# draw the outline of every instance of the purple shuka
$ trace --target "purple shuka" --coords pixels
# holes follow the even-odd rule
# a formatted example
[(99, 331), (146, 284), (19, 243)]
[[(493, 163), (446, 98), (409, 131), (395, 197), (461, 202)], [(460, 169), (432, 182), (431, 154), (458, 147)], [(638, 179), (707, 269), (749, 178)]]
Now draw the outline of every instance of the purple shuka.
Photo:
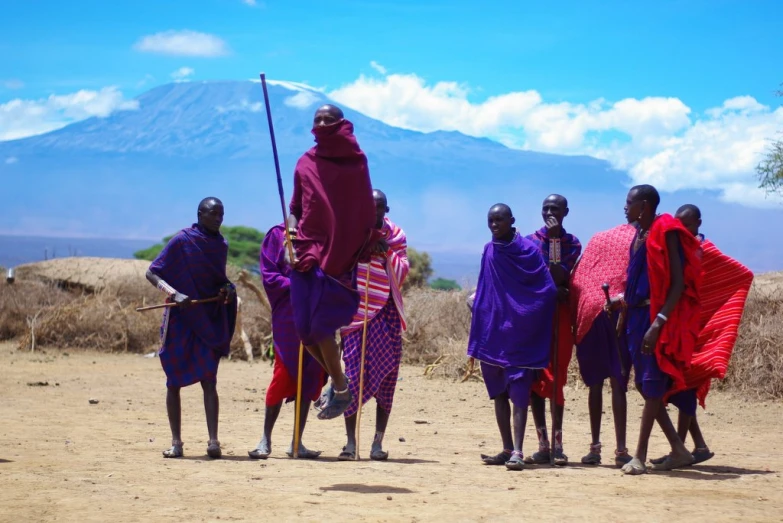
[(633, 247), (636, 242), (636, 236), (631, 245), (631, 255), (628, 270), (628, 277), (626, 286), (625, 299), (628, 306), (626, 335), (629, 353), (634, 367), (635, 381), (645, 398), (662, 398), (668, 390), (671, 383), (670, 377), (660, 369), (655, 354), (646, 355), (642, 353), (642, 345), (644, 336), (651, 325), (650, 312), (650, 283), (648, 274), (647, 253), (646, 242), (642, 244), (634, 254)]
[(330, 337), (334, 337), (338, 329), (350, 324), (359, 306), (360, 298), (356, 290), (355, 270), (338, 279), (327, 275), (317, 266), (305, 272), (293, 271), (290, 278), (291, 286), (291, 301), (294, 311), (294, 321), (298, 335), (305, 345), (312, 346)]
[[(215, 382), (219, 359), (228, 355), (236, 321), (236, 300), (228, 305), (218, 302), (193, 305), (186, 309), (176, 307), (165, 310), (161, 334), (160, 360), (167, 377), (167, 387), (183, 387), (202, 381)], [(150, 266), (150, 271), (164, 280), (179, 292), (193, 299), (203, 299), (216, 296), (222, 287), (229, 282), (226, 273), (228, 244), (221, 235), (210, 235), (195, 224), (191, 228), (183, 229), (172, 238)]]
[(468, 355), (485, 364), (504, 369), (503, 373), (492, 373), (484, 378), (490, 396), (496, 396), (500, 390), (507, 390), (511, 381), (529, 378), (523, 370), (546, 368), (549, 363), (552, 334), (552, 322), (556, 300), (556, 289), (548, 268), (538, 247), (517, 233), (511, 242), (493, 241), (485, 245), (475, 298), (468, 349)]
[[(285, 260), (285, 235), (283, 225), (278, 225), (268, 231), (262, 243), (260, 262), (263, 285), (272, 309), (272, 329), (275, 358), (279, 358), (291, 378), (295, 381), (297, 377), (300, 340), (297, 334), (294, 322), (294, 312), (291, 302), (290, 283), (291, 268)], [(320, 365), (310, 354), (305, 351), (303, 365), (302, 393), (304, 398), (311, 398), (318, 395), (322, 386), (323, 370)], [(295, 397), (287, 397), (286, 401), (292, 401)]]
[[(402, 354), (402, 324), (394, 301), (390, 295), (386, 304), (367, 325), (367, 348), (365, 358), (365, 378), (363, 386), (362, 404), (374, 397), (378, 405), (387, 413), (391, 413)], [(357, 413), (358, 405), (360, 361), (363, 329), (356, 329), (343, 337), (345, 369), (353, 399), (351, 404), (344, 414), (347, 418)]]
[[(606, 378), (614, 378), (620, 385), (623, 391), (627, 391), (628, 377), (631, 364), (624, 331), (618, 340), (615, 328), (620, 312), (614, 312), (611, 319), (604, 313), (598, 315), (587, 333), (577, 346), (576, 353), (581, 376), (586, 386), (590, 387), (601, 384)], [(621, 363), (616, 344), (619, 345), (623, 358)], [(623, 367), (627, 375), (623, 377)]]

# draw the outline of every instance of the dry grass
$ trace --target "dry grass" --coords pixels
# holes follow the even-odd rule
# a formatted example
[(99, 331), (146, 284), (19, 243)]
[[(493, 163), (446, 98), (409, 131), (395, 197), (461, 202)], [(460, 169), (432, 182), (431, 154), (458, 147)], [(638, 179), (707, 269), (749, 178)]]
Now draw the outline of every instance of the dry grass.
[[(135, 307), (160, 302), (163, 296), (135, 272), (103, 272), (100, 289), (79, 285), (67, 285), (68, 270), (56, 278), (42, 278), (37, 271), (18, 271), (19, 278), (14, 285), (0, 284), (0, 340), (17, 339), (21, 350), (31, 350), (34, 333), (36, 346), (95, 349), (103, 351), (148, 352), (157, 348), (161, 315), (160, 311), (137, 313)], [(766, 278), (759, 278), (750, 295), (727, 378), (714, 386), (762, 397), (783, 397), (783, 286), (769, 284), (777, 275)], [(466, 349), (470, 323), (470, 313), (466, 305), (466, 292), (444, 292), (425, 289), (413, 289), (406, 293), (406, 314), (408, 329), (404, 336), (403, 362), (422, 366), (430, 376), (458, 379), (464, 375), (467, 367)], [(264, 357), (270, 347), (271, 331), (268, 304), (264, 303), (248, 285), (238, 283), (238, 293), (243, 301), (243, 327), (253, 348), (254, 357)], [(232, 342), (232, 357), (246, 359), (246, 353), (238, 334)], [(574, 357), (569, 372), (569, 384), (576, 387), (581, 382)], [(231, 267), (229, 274), (232, 281), (240, 282), (239, 271)], [(251, 275), (247, 280), (260, 289), (260, 279)], [(82, 261), (76, 266), (80, 275), (87, 269)]]

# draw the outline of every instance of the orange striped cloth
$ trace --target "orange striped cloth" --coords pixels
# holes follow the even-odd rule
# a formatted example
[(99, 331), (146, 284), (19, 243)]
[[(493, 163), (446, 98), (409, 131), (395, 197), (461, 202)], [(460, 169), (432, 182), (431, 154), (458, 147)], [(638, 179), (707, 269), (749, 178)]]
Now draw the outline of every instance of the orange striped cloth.
[[(360, 298), (360, 305), (351, 323), (340, 331), (342, 336), (363, 327), (365, 314), (369, 322), (384, 308), (391, 294), (400, 318), (403, 332), (406, 327), (401, 288), (409, 270), (409, 263), (407, 257), (407, 243), (404, 231), (386, 217), (380, 234), (390, 247), (383, 255), (373, 252), (370, 263), (358, 263), (357, 268), (357, 288)], [(365, 309), (364, 302), (368, 279), (368, 266), (369, 268), (369, 288), (368, 305)]]
[(723, 379), (738, 335), (738, 331), (747, 297), (753, 280), (753, 273), (739, 262), (725, 255), (709, 239), (702, 242), (702, 257), (703, 279), (700, 294), (701, 303), (700, 332), (692, 359), (690, 368), (685, 373), (686, 389), (697, 389), (697, 397), (701, 406), (705, 407), (705, 399), (709, 391), (712, 378)]

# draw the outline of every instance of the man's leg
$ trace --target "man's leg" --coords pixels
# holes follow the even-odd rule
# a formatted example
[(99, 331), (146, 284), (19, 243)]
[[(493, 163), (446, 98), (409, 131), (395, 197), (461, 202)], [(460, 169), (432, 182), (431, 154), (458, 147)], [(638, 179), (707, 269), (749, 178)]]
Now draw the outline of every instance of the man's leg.
[(632, 460), (621, 468), (625, 474), (642, 474), (646, 472), (646, 463), (649, 439), (651, 432), (662, 403), (661, 399), (647, 399), (646, 397), (641, 419), (638, 444)]
[(320, 364), (322, 368), (327, 369), (320, 347), (317, 345), (309, 345), (305, 347), (306, 349), (315, 360)]
[(563, 450), (563, 436), (562, 432), (564, 412), (564, 405), (553, 404), (552, 400), (550, 398), (550, 406), (553, 418), (553, 444), (555, 455), (554, 464), (562, 466), (568, 464), (568, 459)]
[(282, 402), (272, 405), (267, 405), (265, 409), (263, 435), (261, 440), (255, 449), (249, 451), (249, 456), (254, 459), (265, 459), (271, 454), (272, 432), (282, 407)]
[(708, 445), (707, 445), (702, 433), (696, 417), (694, 415), (691, 419), (689, 430), (694, 443), (695, 449), (708, 449)]
[(218, 439), (219, 400), (216, 386), (216, 382), (202, 381), (201, 383), (203, 394), (209, 438), (207, 453), (210, 457), (218, 458), (222, 455)]
[(687, 436), (692, 422), (692, 417), (686, 413), (682, 410), (679, 410), (677, 429), (678, 436), (684, 444), (687, 440)]
[(603, 401), (603, 380), (601, 383), (594, 385), (589, 388), (588, 404), (590, 420), (591, 434), (592, 439), (590, 447), (590, 452), (580, 460), (584, 464), (596, 465), (601, 463), (601, 449), (600, 436)]
[(610, 378), (611, 389), (612, 393), (612, 408), (616, 439), (615, 465), (622, 465), (628, 462), (631, 458), (628, 454), (626, 438), (627, 430), (627, 394), (619, 382), (614, 378)]
[[(302, 442), (302, 438), (311, 404), (311, 400), (303, 397), (302, 402), (299, 419), (300, 423), (299, 438), (299, 446), (298, 457), (301, 459), (315, 459), (319, 457), (322, 452), (308, 449), (305, 446)], [(293, 457), (293, 451), (294, 439), (292, 436), (292, 441), (287, 452), (288, 457)]]
[(656, 420), (663, 431), (670, 444), (672, 450), (670, 455), (659, 465), (654, 465), (654, 470), (669, 470), (689, 465), (693, 463), (693, 455), (688, 451), (679, 435), (670, 418), (666, 409), (663, 404), (662, 400), (657, 400), (659, 404), (658, 412), (656, 416)]
[(173, 458), (182, 456), (183, 452), (182, 448), (183, 446), (181, 438), (181, 410), (180, 387), (167, 387), (166, 405), (169, 422), (172, 435), (172, 448), (163, 452), (164, 457), (169, 457)]
[(532, 412), (538, 438), (539, 448), (534, 454), (525, 458), (525, 463), (531, 464), (536, 463), (550, 463), (550, 443), (548, 438), (547, 423), (545, 413), (545, 399), (535, 393), (530, 393), (530, 407)]

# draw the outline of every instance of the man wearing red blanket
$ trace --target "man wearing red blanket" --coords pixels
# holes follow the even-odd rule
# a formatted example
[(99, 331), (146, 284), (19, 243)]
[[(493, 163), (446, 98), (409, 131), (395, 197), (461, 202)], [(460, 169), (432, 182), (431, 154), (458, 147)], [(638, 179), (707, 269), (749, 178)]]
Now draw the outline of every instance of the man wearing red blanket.
[[(693, 452), (694, 464), (703, 462), (713, 457), (714, 453), (710, 451), (702, 434), (696, 418), (697, 399), (703, 408), (712, 378), (723, 379), (738, 335), (738, 330), (748, 293), (753, 280), (753, 273), (740, 263), (725, 255), (709, 240), (698, 232), (702, 222), (700, 209), (691, 203), (678, 208), (676, 216), (691, 233), (701, 241), (702, 251), (703, 282), (700, 294), (702, 307), (699, 320), (700, 332), (690, 367), (685, 374), (686, 390), (670, 395), (667, 399), (679, 409), (678, 434), (684, 443), (689, 431), (695, 446)], [(663, 462), (665, 458), (650, 460), (654, 464)]]
[(645, 473), (649, 439), (655, 420), (659, 423), (671, 446), (671, 454), (654, 470), (669, 470), (693, 464), (693, 456), (688, 452), (670, 420), (663, 401), (668, 391), (678, 392), (686, 389), (685, 374), (690, 365), (699, 330), (699, 292), (701, 281), (700, 243), (678, 220), (667, 214), (655, 215), (661, 199), (656, 189), (648, 184), (632, 187), (627, 196), (625, 211), (629, 223), (637, 222), (639, 227), (631, 247), (626, 290), (623, 300), (628, 308), (627, 319), (627, 343), (634, 369), (636, 387), (645, 399), (637, 448), (632, 460), (621, 468), (625, 474), (637, 475)]

